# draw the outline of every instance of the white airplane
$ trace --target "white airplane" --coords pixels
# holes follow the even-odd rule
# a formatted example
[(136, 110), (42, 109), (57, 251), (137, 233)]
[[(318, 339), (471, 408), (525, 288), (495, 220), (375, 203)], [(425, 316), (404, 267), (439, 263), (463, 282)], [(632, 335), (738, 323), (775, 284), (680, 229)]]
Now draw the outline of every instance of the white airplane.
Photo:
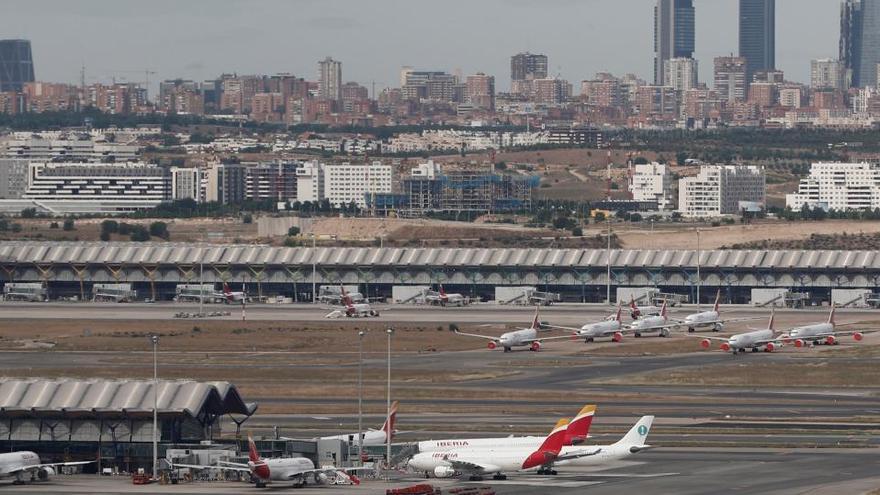
[(643, 316), (656, 316), (660, 315), (661, 308), (654, 305), (646, 306), (638, 306), (635, 302), (633, 297), (631, 294), (630, 313), (632, 320), (636, 320)]
[[(409, 460), (407, 465), (414, 470), (431, 474), (439, 478), (451, 477), (459, 473), (467, 473), (472, 481), (481, 481), (484, 475), (494, 475), (493, 479), (500, 480), (507, 479), (504, 473), (511, 472), (537, 470), (552, 462), (562, 459), (561, 452), (563, 446), (568, 420), (563, 419), (558, 422), (556, 426), (536, 450), (533, 446), (509, 446), (459, 449), (443, 452), (428, 452), (416, 454)], [(581, 449), (580, 456), (593, 455), (599, 450)]]
[[(363, 441), (363, 446), (377, 446), (386, 445), (389, 433), (393, 441), (396, 430), (394, 429), (399, 402), (395, 400), (391, 406), (390, 413), (379, 430), (373, 429), (368, 429), (362, 433)], [(358, 445), (358, 435), (356, 433), (331, 436), (320, 437), (319, 440), (341, 440), (349, 442), (352, 445)]]
[(539, 310), (536, 306), (536, 311), (531, 326), (528, 328), (507, 332), (498, 337), (460, 332), (459, 330), (455, 330), (456, 334), (465, 336), (485, 339), (489, 340), (488, 349), (493, 350), (501, 346), (505, 352), (510, 352), (512, 347), (523, 346), (529, 346), (530, 350), (536, 352), (540, 350), (542, 341), (551, 340), (569, 338), (569, 336), (538, 337), (538, 332), (542, 329), (539, 320)]
[(836, 330), (838, 326), (850, 325), (855, 323), (837, 324), (834, 319), (836, 306), (832, 305), (827, 322), (807, 325), (793, 328), (784, 334), (783, 338), (786, 342), (793, 341), (795, 347), (801, 348), (807, 345), (819, 345), (823, 343), (827, 345), (835, 345), (839, 343), (838, 337), (843, 336), (852, 336), (855, 341), (859, 342), (863, 340), (865, 333), (870, 333), (871, 331), (849, 331), (841, 332)]
[(712, 341), (721, 341), (720, 349), (725, 352), (731, 352), (735, 355), (738, 353), (744, 353), (747, 349), (751, 349), (753, 353), (762, 350), (768, 352), (772, 352), (783, 345), (782, 335), (777, 335), (773, 327), (775, 315), (771, 309), (771, 315), (766, 329), (761, 329), (733, 335), (729, 338), (700, 335), (693, 335), (696, 337), (702, 338), (701, 345), (704, 349), (710, 349)]
[(438, 304), (442, 306), (465, 306), (468, 302), (468, 298), (459, 293), (446, 293), (441, 283), (439, 286), (439, 293), (431, 293), (426, 298), (427, 301), (433, 304)]
[(622, 310), (620, 305), (618, 305), (616, 315), (610, 316), (599, 322), (586, 324), (579, 328), (575, 328), (560, 326), (552, 326), (556, 328), (575, 331), (571, 336), (574, 341), (582, 337), (586, 343), (593, 342), (596, 338), (611, 337), (613, 342), (621, 342), (625, 328), (621, 322), (621, 314)]
[[(444, 452), (463, 448), (512, 447), (530, 447), (536, 450), (546, 438), (538, 436), (509, 436), (507, 437), (455, 439), (423, 441), (417, 444), (419, 453)], [(589, 431), (596, 409), (596, 405), (586, 405), (580, 411), (568, 424), (562, 446), (569, 446), (581, 444), (589, 437)]]
[(42, 463), (38, 455), (31, 451), (15, 451), (17, 452), (4, 453), (0, 454), (0, 478), (4, 478), (15, 477), (14, 484), (23, 484), (27, 481), (47, 481), (49, 477), (55, 474), (59, 466), (75, 466), (89, 464), (96, 461), (65, 462), (59, 463)]
[(335, 309), (326, 315), (325, 318), (356, 317), (378, 317), (380, 313), (378, 310), (372, 308), (369, 303), (354, 303), (351, 298), (346, 292), (344, 287), (340, 286), (342, 297), (342, 302), (346, 308), (342, 309)]
[(632, 332), (634, 337), (641, 337), (644, 333), (657, 331), (659, 337), (668, 337), (670, 333), (670, 329), (681, 325), (677, 322), (669, 320), (667, 314), (667, 303), (664, 301), (658, 316), (646, 316), (638, 319), (631, 323), (624, 331), (627, 332)]
[[(655, 416), (643, 416), (620, 440), (611, 445), (592, 447), (587, 446), (581, 447), (564, 447), (561, 453), (560, 460), (554, 461), (550, 467), (545, 467), (545, 472), (550, 469), (550, 474), (555, 474), (551, 467), (556, 466), (594, 466), (620, 460), (652, 447), (645, 443)], [(590, 448), (598, 448), (598, 452), (593, 455), (580, 455), (586, 448), (588, 453)]]
[(242, 284), (242, 291), (231, 291), (229, 286), (225, 281), (223, 284), (223, 289), (221, 293), (213, 293), (214, 297), (223, 298), (226, 304), (231, 304), (237, 302), (242, 302), (246, 300), (247, 295), (244, 289), (244, 284)]
[(294, 486), (301, 487), (308, 484), (310, 478), (314, 484), (340, 483), (337, 478), (347, 479), (354, 484), (359, 484), (359, 480), (354, 476), (333, 467), (320, 468), (316, 469), (313, 462), (309, 459), (304, 457), (274, 458), (265, 459), (261, 458), (253, 440), (249, 434), (248, 438), (249, 448), (249, 460), (247, 464), (224, 462), (220, 465), (173, 464), (172, 468), (186, 468), (204, 470), (236, 471), (250, 474), (257, 488), (263, 488), (271, 482), (293, 482)]
[(685, 319), (680, 321), (682, 326), (686, 326), (689, 334), (701, 329), (717, 332), (723, 330), (724, 324), (729, 322), (746, 321), (755, 319), (757, 318), (740, 318), (732, 319), (722, 318), (719, 311), (720, 297), (720, 289), (716, 295), (716, 299), (712, 310), (688, 315)]

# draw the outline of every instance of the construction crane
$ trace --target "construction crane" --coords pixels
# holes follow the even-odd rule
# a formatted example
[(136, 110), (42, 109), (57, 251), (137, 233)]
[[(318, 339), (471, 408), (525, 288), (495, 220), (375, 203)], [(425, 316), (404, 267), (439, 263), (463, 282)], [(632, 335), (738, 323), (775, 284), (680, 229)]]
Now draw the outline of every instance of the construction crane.
[[(111, 75), (112, 74), (133, 73), (144, 74), (144, 81), (133, 81), (139, 84), (142, 84), (145, 89), (149, 89), (150, 77), (152, 75), (156, 75), (158, 72), (148, 69), (141, 70), (117, 70), (111, 71)], [(114, 78), (114, 84), (115, 82), (115, 76)]]

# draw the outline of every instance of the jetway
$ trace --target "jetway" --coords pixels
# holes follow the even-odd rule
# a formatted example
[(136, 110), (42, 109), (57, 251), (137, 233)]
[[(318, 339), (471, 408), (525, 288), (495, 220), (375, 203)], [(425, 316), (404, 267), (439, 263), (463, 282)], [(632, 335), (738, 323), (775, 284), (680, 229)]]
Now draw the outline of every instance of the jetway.
[(130, 302), (137, 299), (137, 292), (133, 290), (131, 284), (119, 283), (121, 284), (94, 284), (92, 294), (92, 300), (96, 302)]
[(3, 288), (3, 299), (9, 301), (20, 301), (39, 302), (48, 300), (48, 292), (44, 284), (40, 283), (19, 283), (11, 282), (5, 284)]
[(503, 305), (540, 305), (545, 306), (561, 301), (562, 297), (558, 293), (538, 291), (536, 287), (532, 286), (506, 287), (508, 286), (495, 286), (495, 303)]
[(432, 290), (430, 286), (424, 285), (406, 286), (396, 285), (392, 287), (392, 302), (396, 304), (427, 304), (427, 300), (426, 297)]
[(753, 288), (751, 291), (751, 302), (756, 307), (773, 307), (800, 308), (809, 305), (810, 297), (810, 293), (806, 292), (798, 292), (783, 288)]
[(632, 299), (637, 305), (652, 305), (659, 306), (666, 302), (669, 306), (674, 307), (680, 304), (686, 303), (690, 300), (687, 295), (667, 292), (663, 292), (659, 289), (655, 287), (618, 287), (616, 293), (618, 302), (624, 305), (629, 304)]
[(870, 289), (832, 289), (831, 296), (831, 303), (839, 307), (863, 308), (872, 307), (868, 300), (876, 299), (877, 295)]
[(223, 302), (223, 298), (218, 296), (214, 284), (178, 284), (175, 289), (175, 293), (174, 302), (193, 302), (216, 303)]

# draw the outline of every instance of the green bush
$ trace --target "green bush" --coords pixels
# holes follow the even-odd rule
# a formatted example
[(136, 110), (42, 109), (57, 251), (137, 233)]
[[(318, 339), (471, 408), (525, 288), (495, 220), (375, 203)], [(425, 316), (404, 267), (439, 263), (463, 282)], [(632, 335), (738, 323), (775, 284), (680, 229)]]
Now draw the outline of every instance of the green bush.
[(66, 231), (71, 231), (75, 229), (74, 219), (70, 218), (66, 218), (63, 223), (63, 230)]

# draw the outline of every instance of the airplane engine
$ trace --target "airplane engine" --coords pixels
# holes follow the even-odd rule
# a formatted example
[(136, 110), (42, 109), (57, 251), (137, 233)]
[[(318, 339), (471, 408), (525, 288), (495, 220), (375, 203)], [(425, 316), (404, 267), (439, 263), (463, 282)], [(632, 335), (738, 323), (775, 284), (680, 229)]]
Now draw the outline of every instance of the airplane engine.
[(488, 345), (487, 346), (489, 350), (493, 350), (497, 348), (497, 345), (495, 341), (489, 341)]
[(623, 338), (623, 334), (620, 332), (615, 332), (613, 336), (612, 337), (612, 341), (615, 342), (621, 342)]
[(830, 336), (826, 337), (825, 341), (827, 345), (836, 345), (837, 343), (837, 339), (833, 336)]
[(379, 311), (375, 310), (370, 310), (370, 315), (374, 317), (378, 317), (379, 315)]
[(862, 341), (864, 337), (862, 333), (858, 332), (855, 332), (853, 335), (853, 339), (856, 341)]
[(794, 341), (794, 345), (796, 348), (800, 348), (805, 347), (806, 342), (802, 339), (797, 339)]
[(713, 331), (715, 332), (719, 332), (723, 331), (724, 325), (724, 324), (719, 322), (714, 324), (714, 328)]
[(709, 349), (711, 346), (711, 341), (708, 339), (703, 339), (700, 343), (701, 347), (705, 349)]
[(48, 481), (49, 477), (55, 474), (55, 470), (51, 467), (43, 467), (37, 472), (37, 476), (40, 481)]
[(579, 340), (580, 337), (578, 333), (576, 332), (572, 334), (571, 339), (572, 340)]
[(731, 350), (731, 347), (729, 343), (725, 342), (721, 344), (720, 348), (722, 351), (727, 352)]
[(315, 473), (315, 479), (316, 483), (323, 484), (327, 484), (329, 480), (328, 476), (324, 473), (322, 472), (318, 472), (320, 473)]
[(434, 476), (438, 478), (448, 478), (454, 476), (455, 472), (453, 468), (446, 466), (437, 466), (434, 470)]
[(765, 351), (768, 352), (774, 352), (776, 349), (776, 347), (774, 343), (770, 342), (765, 345)]
[(533, 342), (530, 347), (530, 350), (536, 352), (540, 350), (541, 346), (540, 342), (536, 342), (538, 341), (534, 342)]

